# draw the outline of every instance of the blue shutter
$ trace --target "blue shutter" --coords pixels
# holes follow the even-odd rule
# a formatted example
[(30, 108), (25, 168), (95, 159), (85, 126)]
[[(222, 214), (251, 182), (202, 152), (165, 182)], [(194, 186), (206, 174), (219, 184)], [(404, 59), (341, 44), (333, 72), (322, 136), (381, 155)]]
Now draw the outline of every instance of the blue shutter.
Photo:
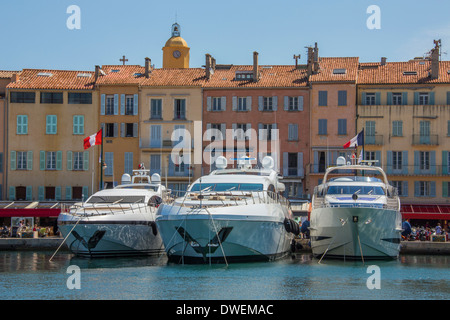
[(104, 115), (105, 115), (105, 103), (106, 97), (105, 99), (105, 94), (102, 94), (101, 97), (101, 113), (99, 114)]
[(448, 188), (449, 182), (447, 181), (443, 181), (442, 184), (442, 197), (444, 198), (448, 197)]
[(414, 151), (414, 174), (418, 175), (419, 173), (420, 175), (420, 155), (419, 151)]
[(27, 170), (32, 170), (33, 164), (33, 151), (28, 151), (27, 154)]
[(314, 151), (314, 158), (313, 171), (314, 173), (318, 173), (319, 164), (318, 161), (319, 163), (318, 155), (318, 151)]
[(387, 168), (386, 173), (388, 174), (392, 174), (393, 157), (393, 152), (391, 151), (387, 151)]
[(7, 198), (11, 201), (14, 201), (15, 199), (15, 188), (14, 186), (10, 186), (9, 189), (9, 198)]
[(174, 176), (174, 162), (173, 164), (172, 158), (173, 157), (169, 156), (168, 172), (169, 177), (170, 176)]
[(56, 186), (55, 189), (55, 200), (59, 201), (60, 199), (61, 201), (61, 186)]
[(414, 92), (414, 105), (418, 105), (419, 103), (419, 92)]
[(62, 170), (62, 151), (57, 151), (56, 154), (56, 170)]
[(287, 111), (289, 110), (289, 98), (288, 96), (284, 96), (284, 110)]
[(125, 115), (125, 107), (126, 99), (125, 94), (121, 94), (120, 99), (121, 100), (120, 103), (120, 113), (121, 115)]
[(387, 95), (387, 105), (391, 105), (393, 104), (392, 97), (392, 92), (388, 92)]
[(404, 174), (408, 174), (408, 151), (403, 151), (402, 154), (402, 173)]
[(407, 105), (408, 103), (408, 92), (403, 92), (402, 95), (402, 103), (403, 105)]
[(448, 151), (442, 151), (442, 174), (447, 175), (449, 173), (448, 170)]
[(10, 158), (10, 170), (16, 170), (16, 151), (11, 151)]
[(376, 92), (375, 95), (375, 105), (380, 105), (381, 103), (381, 94), (380, 92)]
[(287, 176), (289, 175), (288, 166), (288, 152), (283, 152), (283, 176)]
[(408, 197), (409, 193), (408, 188), (408, 181), (403, 181), (403, 193), (402, 195), (406, 197)]
[(375, 151), (375, 160), (379, 160), (378, 161), (377, 165), (380, 167), (382, 167), (381, 158), (381, 151)]
[(72, 200), (72, 187), (70, 186), (66, 186), (65, 191), (65, 200)]
[(40, 170), (45, 170), (46, 166), (45, 159), (46, 156), (45, 151), (40, 151)]
[(118, 94), (114, 94), (114, 115), (118, 115), (119, 111), (119, 96)]
[(67, 151), (67, 170), (71, 171), (73, 167), (72, 156), (72, 151)]
[(430, 196), (432, 197), (436, 197), (436, 181), (431, 181), (430, 184)]
[(297, 155), (297, 169), (298, 173), (296, 174), (300, 177), (302, 177), (304, 176), (303, 161), (303, 154), (302, 152), (298, 152)]
[(273, 100), (272, 98), (273, 104), (273, 111), (277, 111), (278, 107), (278, 98), (277, 96), (273, 96)]
[(435, 151), (431, 151), (430, 154), (430, 164), (431, 174), (436, 174), (436, 153)]
[(420, 182), (418, 181), (414, 181), (414, 195), (415, 197), (419, 197), (420, 195)]
[(133, 104), (134, 102), (133, 109), (133, 115), (138, 115), (138, 94), (134, 94)]
[(89, 170), (89, 151), (84, 151), (83, 154), (83, 170), (85, 171)]
[(26, 186), (26, 199), (27, 201), (31, 201), (32, 199), (32, 186)]
[(429, 95), (429, 105), (435, 105), (435, 92), (430, 92)]
[(263, 104), (264, 106), (263, 100), (263, 96), (258, 96), (258, 110), (261, 111), (263, 110)]
[(45, 199), (45, 190), (44, 186), (39, 186), (38, 189), (38, 200), (41, 201)]
[(364, 105), (366, 104), (366, 94), (367, 93), (363, 92), (361, 94), (361, 103), (359, 104)]

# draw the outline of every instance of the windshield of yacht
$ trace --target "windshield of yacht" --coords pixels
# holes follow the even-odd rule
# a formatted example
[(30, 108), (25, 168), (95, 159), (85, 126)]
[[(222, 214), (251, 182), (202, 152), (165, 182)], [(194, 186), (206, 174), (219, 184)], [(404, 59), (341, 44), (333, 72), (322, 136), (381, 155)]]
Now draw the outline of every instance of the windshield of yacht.
[(101, 203), (106, 204), (104, 203), (113, 204), (129, 204), (140, 203), (144, 203), (145, 197), (143, 196), (98, 196), (94, 195), (89, 199), (88, 199), (87, 203)]
[(197, 183), (192, 186), (190, 191), (203, 192), (213, 192), (236, 191), (263, 191), (263, 184), (240, 183), (205, 183), (199, 184), (201, 183)]
[(144, 189), (153, 191), (157, 191), (158, 190), (158, 186), (154, 186), (145, 184), (140, 185), (134, 184), (129, 186), (125, 185), (118, 186), (117, 188), (124, 189)]
[(348, 194), (369, 195), (385, 195), (383, 188), (379, 186), (330, 186), (327, 191), (327, 194), (331, 195), (335, 194), (339, 195)]

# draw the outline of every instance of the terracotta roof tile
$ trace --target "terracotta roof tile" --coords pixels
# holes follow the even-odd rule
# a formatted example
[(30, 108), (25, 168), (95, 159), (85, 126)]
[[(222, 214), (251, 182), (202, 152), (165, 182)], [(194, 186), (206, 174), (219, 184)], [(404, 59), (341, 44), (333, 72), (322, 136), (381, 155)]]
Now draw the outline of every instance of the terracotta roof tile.
[(204, 83), (206, 79), (205, 70), (201, 68), (176, 69), (168, 68), (162, 68), (160, 69), (153, 69), (150, 74), (149, 78), (144, 77), (141, 83), (142, 86), (184, 86), (201, 87)]
[(7, 88), (14, 89), (38, 89), (79, 90), (88, 90), (93, 89), (94, 73), (90, 71), (74, 71), (58, 70), (36, 69), (23, 69), (19, 74), (18, 80), (16, 82), (12, 82), (7, 85)]
[(98, 79), (96, 83), (100, 85), (109, 84), (107, 85), (120, 84), (140, 84), (144, 79), (145, 69), (146, 68), (138, 65), (103, 65), (101, 69), (104, 72), (100, 74)]
[(319, 73), (311, 75), (310, 80), (312, 82), (356, 82), (358, 77), (358, 65), (359, 57), (319, 57)]
[(431, 79), (431, 60), (413, 60), (406, 62), (388, 62), (383, 66), (379, 63), (360, 63), (358, 75), (358, 84), (407, 84), (442, 83), (450, 83), (450, 61), (443, 61), (439, 62), (439, 77), (436, 79)]
[[(290, 65), (259, 65), (260, 78), (256, 82), (251, 79), (239, 78), (238, 74), (247, 73), (252, 74), (253, 70), (253, 66), (245, 65), (238, 65), (222, 66), (218, 65), (211, 77), (204, 85), (205, 88), (249, 88), (272, 87), (307, 87), (307, 71), (305, 66), (302, 66), (298, 69)], [(206, 73), (204, 69), (202, 73)]]
[(13, 74), (16, 74), (20, 72), (21, 71), (14, 71), (0, 70), (0, 78), (11, 78)]

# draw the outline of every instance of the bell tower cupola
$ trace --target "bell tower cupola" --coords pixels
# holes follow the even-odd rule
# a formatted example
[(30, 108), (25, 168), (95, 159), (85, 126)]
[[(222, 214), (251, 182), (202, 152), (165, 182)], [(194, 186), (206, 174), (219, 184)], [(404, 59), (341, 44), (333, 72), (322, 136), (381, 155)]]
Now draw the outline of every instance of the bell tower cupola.
[(173, 23), (171, 30), (171, 37), (166, 43), (164, 47), (162, 48), (163, 52), (163, 68), (189, 68), (189, 53), (190, 49), (187, 44), (185, 40), (181, 37), (180, 26), (178, 23)]

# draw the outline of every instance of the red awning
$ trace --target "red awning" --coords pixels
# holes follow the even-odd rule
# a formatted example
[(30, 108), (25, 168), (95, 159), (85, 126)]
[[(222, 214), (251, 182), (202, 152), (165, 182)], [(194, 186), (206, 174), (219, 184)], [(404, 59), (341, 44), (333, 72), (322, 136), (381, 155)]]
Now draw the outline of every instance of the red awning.
[(58, 208), (54, 209), (48, 208), (41, 208), (27, 209), (23, 208), (17, 209), (12, 208), (12, 209), (6, 208), (8, 209), (0, 209), (0, 217), (58, 217), (62, 209)]
[(411, 219), (432, 220), (450, 220), (450, 205), (445, 204), (441, 205), (417, 204), (401, 204), (401, 211), (403, 219)]

